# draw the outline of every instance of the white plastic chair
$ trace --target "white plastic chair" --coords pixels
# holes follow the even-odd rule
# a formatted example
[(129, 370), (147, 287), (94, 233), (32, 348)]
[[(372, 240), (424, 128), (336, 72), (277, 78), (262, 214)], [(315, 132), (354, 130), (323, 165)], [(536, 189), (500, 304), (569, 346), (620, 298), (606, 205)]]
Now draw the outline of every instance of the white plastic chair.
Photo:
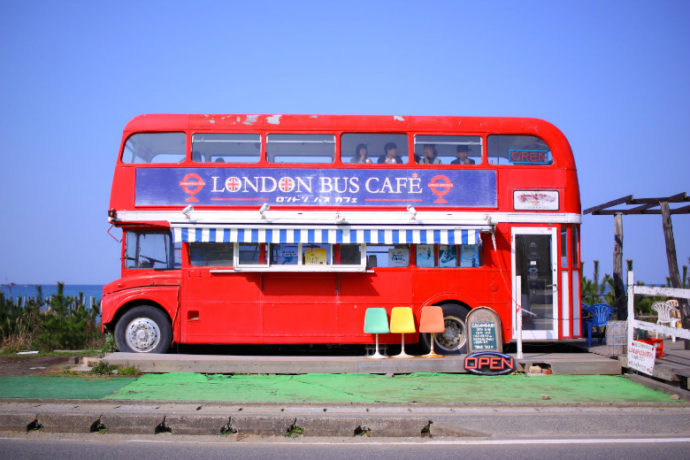
[[(673, 328), (677, 328), (676, 323), (680, 321), (679, 318), (673, 317), (671, 314), (672, 311), (677, 311), (677, 309), (666, 302), (660, 301), (661, 302), (656, 302), (652, 305), (652, 309), (657, 312), (658, 319), (656, 325), (663, 325), (665, 324)], [(672, 341), (675, 342), (676, 341), (675, 336), (672, 336)], [(654, 335), (658, 338), (658, 332)]]

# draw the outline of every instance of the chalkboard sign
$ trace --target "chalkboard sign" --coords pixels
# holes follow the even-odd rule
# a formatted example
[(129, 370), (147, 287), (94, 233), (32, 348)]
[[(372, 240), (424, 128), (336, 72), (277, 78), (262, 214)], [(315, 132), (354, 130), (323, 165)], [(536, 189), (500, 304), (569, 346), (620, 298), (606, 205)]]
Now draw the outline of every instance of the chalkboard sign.
[(470, 328), (470, 334), (472, 338), (473, 350), (478, 351), (492, 351), (498, 348), (496, 325), (493, 321), (476, 321), (471, 323)]
[(470, 311), (467, 317), (468, 339), (468, 353), (483, 352), (489, 351), (502, 353), (502, 344), (503, 346), (501, 323), (499, 316), (495, 311), (487, 307), (479, 307)]

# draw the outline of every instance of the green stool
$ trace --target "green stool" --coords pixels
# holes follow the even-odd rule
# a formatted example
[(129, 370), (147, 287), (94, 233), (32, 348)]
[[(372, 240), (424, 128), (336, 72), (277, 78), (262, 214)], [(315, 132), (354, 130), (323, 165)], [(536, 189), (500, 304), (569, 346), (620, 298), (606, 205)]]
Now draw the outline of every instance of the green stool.
[(387, 357), (379, 353), (379, 349), (378, 334), (384, 334), (389, 333), (389, 327), (387, 315), (385, 308), (368, 308), (365, 314), (364, 329), (364, 333), (375, 334), (376, 345), (374, 354), (367, 357), (373, 359), (379, 359)]

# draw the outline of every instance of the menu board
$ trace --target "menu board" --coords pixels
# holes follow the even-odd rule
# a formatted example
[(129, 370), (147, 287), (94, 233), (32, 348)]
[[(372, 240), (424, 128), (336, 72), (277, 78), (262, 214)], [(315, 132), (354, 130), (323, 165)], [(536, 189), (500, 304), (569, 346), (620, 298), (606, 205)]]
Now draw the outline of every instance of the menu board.
[(478, 307), (471, 310), (466, 319), (468, 335), (468, 353), (483, 352), (488, 351), (502, 353), (503, 340), (502, 337), (502, 324), (499, 316), (493, 309), (486, 307)]
[(472, 347), (474, 351), (492, 351), (498, 349), (497, 340), (496, 323), (492, 321), (478, 321), (470, 323), (470, 339), (472, 343)]

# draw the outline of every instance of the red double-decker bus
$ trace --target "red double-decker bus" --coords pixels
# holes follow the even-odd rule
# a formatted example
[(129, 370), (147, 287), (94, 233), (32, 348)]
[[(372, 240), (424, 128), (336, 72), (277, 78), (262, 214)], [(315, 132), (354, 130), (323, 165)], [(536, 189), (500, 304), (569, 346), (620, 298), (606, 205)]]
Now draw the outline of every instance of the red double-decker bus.
[[(120, 351), (163, 352), (172, 344), (370, 344), (375, 338), (362, 332), (366, 308), (411, 306), (417, 319), (423, 306), (440, 305), (444, 312), (446, 331), (435, 336), (435, 348), (445, 353), (463, 353), (467, 342), (465, 318), (470, 310), (481, 305), (495, 310), (501, 318), (503, 340), (509, 342), (515, 337), (516, 311), (522, 311), (524, 340), (553, 341), (580, 337), (579, 233), (580, 205), (576, 168), (568, 141), (556, 127), (539, 119), (519, 118), (404, 116), (245, 115), (141, 115), (125, 126), (114, 176), (108, 216), (111, 223), (123, 229), (120, 279), (105, 286), (102, 304), (103, 329), (113, 332)], [(381, 343), (400, 343), (399, 335), (381, 335)], [(419, 333), (406, 339), (428, 344), (429, 338)]]

